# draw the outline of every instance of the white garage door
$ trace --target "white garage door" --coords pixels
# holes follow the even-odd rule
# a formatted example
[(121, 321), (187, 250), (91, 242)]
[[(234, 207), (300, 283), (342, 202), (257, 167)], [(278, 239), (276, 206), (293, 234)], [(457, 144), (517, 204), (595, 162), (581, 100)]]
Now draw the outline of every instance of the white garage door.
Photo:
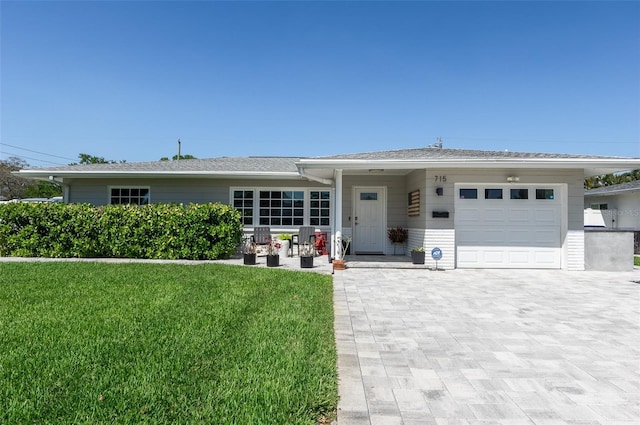
[(555, 269), (561, 267), (561, 212), (560, 191), (558, 187), (539, 185), (456, 185), (455, 218), (455, 225), (457, 256), (457, 268), (540, 268)]

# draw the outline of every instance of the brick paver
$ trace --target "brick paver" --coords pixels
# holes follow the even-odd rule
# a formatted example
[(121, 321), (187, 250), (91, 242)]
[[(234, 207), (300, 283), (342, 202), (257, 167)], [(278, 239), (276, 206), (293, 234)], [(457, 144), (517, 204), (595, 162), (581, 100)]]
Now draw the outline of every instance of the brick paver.
[(595, 272), (462, 270), (441, 272), (401, 269), (351, 269), (334, 274), (336, 333), (338, 356), (340, 402), (338, 414), (338, 425), (366, 424), (509, 425), (628, 425), (640, 423), (640, 283), (640, 270), (629, 273), (599, 273)]

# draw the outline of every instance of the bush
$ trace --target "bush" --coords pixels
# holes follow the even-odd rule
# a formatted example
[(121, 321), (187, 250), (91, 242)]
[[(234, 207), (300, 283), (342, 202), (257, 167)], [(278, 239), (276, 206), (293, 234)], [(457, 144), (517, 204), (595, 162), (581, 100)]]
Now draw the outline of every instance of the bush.
[(233, 253), (240, 242), (242, 229), (239, 213), (232, 207), (221, 204), (192, 204), (188, 205), (158, 204), (144, 206), (122, 205), (95, 207), (85, 204), (37, 203), (0, 203), (0, 256), (52, 257), (104, 257), (170, 259), (191, 259), (195, 260), (228, 258)]

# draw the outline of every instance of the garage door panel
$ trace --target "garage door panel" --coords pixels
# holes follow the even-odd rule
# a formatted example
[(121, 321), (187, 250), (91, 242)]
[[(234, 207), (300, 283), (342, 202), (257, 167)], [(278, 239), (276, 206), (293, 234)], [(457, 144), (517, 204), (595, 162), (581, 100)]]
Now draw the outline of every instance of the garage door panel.
[(516, 266), (521, 266), (525, 267), (531, 263), (531, 252), (526, 249), (519, 249), (521, 250), (513, 249), (509, 249), (508, 252), (508, 256), (509, 264)]
[(534, 253), (534, 260), (537, 265), (541, 268), (560, 268), (560, 252), (559, 248), (551, 248), (544, 250), (536, 250)]
[(480, 236), (480, 241), (484, 244), (490, 246), (503, 245), (506, 241), (507, 236), (504, 229), (488, 229), (486, 228), (479, 232)]
[(516, 229), (512, 229), (509, 233), (509, 238), (507, 242), (511, 245), (520, 246), (526, 246), (532, 238), (532, 231), (528, 229), (518, 228)]
[(455, 216), (456, 222), (458, 222), (462, 225), (468, 224), (472, 224), (476, 221), (478, 216), (479, 217), (484, 214), (477, 208), (463, 208), (465, 207), (455, 210)]
[(468, 267), (476, 267), (480, 265), (479, 253), (477, 249), (472, 249), (461, 247), (457, 251), (458, 261), (468, 265)]
[(482, 251), (483, 263), (491, 267), (501, 267), (505, 262), (505, 253), (503, 249), (498, 249), (491, 247), (485, 247)]
[(509, 208), (507, 215), (507, 222), (511, 224), (520, 224), (525, 225), (531, 221), (531, 217), (532, 215), (530, 209), (520, 208)]
[(539, 224), (544, 225), (544, 224), (555, 225), (558, 223), (558, 213), (557, 209), (553, 209), (545, 208), (541, 209), (537, 207), (534, 211), (534, 221)]
[(534, 232), (534, 238), (535, 246), (550, 246), (552, 247), (557, 245), (557, 231), (554, 229), (547, 229), (545, 230), (541, 229)]
[[(456, 199), (454, 216), (456, 233), (457, 267), (466, 268), (561, 268), (561, 202), (557, 196), (555, 200), (521, 199), (483, 199), (484, 189), (489, 186), (477, 185), (479, 199)], [(535, 185), (528, 185), (529, 194), (535, 193)], [(504, 186), (504, 193), (508, 195), (510, 186)], [(499, 185), (492, 184), (490, 188), (499, 188)], [(465, 185), (465, 188), (473, 188), (473, 185)]]
[(505, 222), (505, 216), (506, 212), (504, 209), (494, 208), (486, 208), (483, 212), (483, 219), (485, 222), (490, 224), (503, 223)]

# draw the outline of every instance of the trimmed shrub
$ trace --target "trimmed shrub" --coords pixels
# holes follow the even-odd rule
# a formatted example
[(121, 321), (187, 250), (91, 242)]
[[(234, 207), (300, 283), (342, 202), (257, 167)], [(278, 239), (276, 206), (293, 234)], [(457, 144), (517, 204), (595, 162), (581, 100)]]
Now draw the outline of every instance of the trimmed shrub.
[(0, 256), (53, 257), (103, 257), (169, 259), (191, 259), (195, 260), (227, 258), (233, 254), (241, 240), (242, 226), (239, 212), (230, 206), (221, 204), (156, 204), (144, 206), (114, 205), (95, 207), (84, 204), (38, 203), (0, 203)]

